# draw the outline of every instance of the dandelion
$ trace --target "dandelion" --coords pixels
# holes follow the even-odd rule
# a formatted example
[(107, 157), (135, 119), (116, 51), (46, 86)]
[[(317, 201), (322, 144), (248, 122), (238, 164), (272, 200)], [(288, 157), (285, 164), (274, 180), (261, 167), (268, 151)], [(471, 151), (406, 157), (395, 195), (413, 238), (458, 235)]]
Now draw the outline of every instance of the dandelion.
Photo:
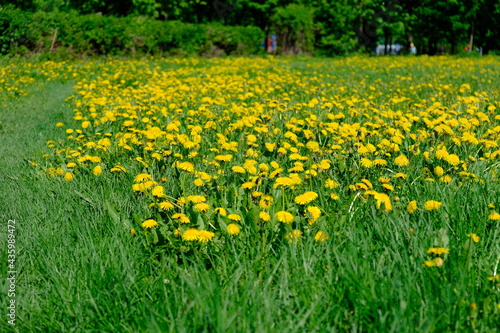
[(211, 240), (212, 240), (215, 235), (215, 233), (209, 231), (203, 230), (199, 230), (198, 233), (198, 240), (203, 243), (205, 243)]
[(136, 176), (134, 180), (135, 183), (139, 183), (147, 181), (152, 180), (152, 177), (148, 174), (140, 174)]
[(198, 203), (193, 206), (193, 209), (198, 212), (207, 212), (209, 210), (210, 206), (206, 203), (202, 202), (203, 203)]
[(362, 158), (360, 161), (361, 166), (365, 167), (366, 168), (370, 168), (373, 166), (373, 162), (370, 159), (366, 158)]
[(152, 219), (147, 219), (149, 220), (145, 220), (142, 224), (142, 227), (147, 228), (153, 228), (157, 226), (158, 224), (158, 222)]
[(468, 236), (466, 237), (470, 237), (473, 241), (473, 242), (478, 243), (480, 239), (480, 238), (477, 234), (473, 233), (470, 233), (466, 235)]
[(434, 267), (434, 266), (438, 267), (442, 267), (444, 264), (444, 260), (442, 258), (438, 257), (437, 257), (432, 260), (426, 261), (425, 261), (424, 265), (428, 267)]
[(121, 165), (117, 165), (115, 166), (109, 170), (111, 171), (109, 172), (121, 172), (126, 173), (126, 169), (122, 166)]
[(375, 200), (376, 198), (376, 203), (377, 209), (381, 209), (383, 205), (383, 209), (386, 211), (391, 211), (392, 209), (392, 205), (390, 199), (388, 195), (384, 193), (375, 193), (374, 196)]
[(334, 200), (339, 200), (340, 198), (337, 194), (333, 193), (331, 193), (330, 196), (331, 199)]
[(239, 166), (234, 166), (230, 169), (234, 172), (237, 173), (245, 173), (246, 171), (243, 167)]
[(275, 215), (278, 220), (279, 221), (283, 223), (288, 224), (292, 223), (294, 219), (294, 216), (290, 213), (286, 211), (281, 211), (275, 214)]
[(227, 211), (223, 208), (222, 207), (218, 207), (214, 209), (215, 212), (222, 216), (226, 216), (227, 215)]
[(196, 195), (194, 196), (189, 196), (185, 199), (188, 201), (196, 204), (197, 203), (207, 202), (205, 201), (207, 200), (205, 196)]
[(318, 242), (323, 242), (327, 240), (328, 239), (328, 235), (323, 231), (318, 231), (314, 237), (314, 240)]
[(240, 228), (237, 224), (232, 223), (226, 226), (228, 227), (226, 228), (227, 232), (231, 235), (237, 235), (239, 234), (241, 229)]
[(304, 205), (309, 203), (316, 199), (318, 196), (318, 194), (314, 192), (310, 191), (309, 191), (300, 195), (295, 198), (295, 203), (299, 204), (300, 205)]
[(434, 172), (436, 176), (441, 177), (444, 175), (444, 171), (442, 167), (438, 166), (434, 168)]
[(172, 214), (172, 219), (176, 220), (180, 223), (186, 224), (191, 222), (190, 221), (190, 220), (185, 214), (181, 213), (177, 213), (173, 215)]
[(204, 184), (205, 184), (203, 180), (199, 178), (198, 178), (194, 180), (194, 185), (198, 187), (204, 186)]
[(418, 209), (417, 205), (417, 201), (415, 200), (411, 201), (410, 201), (406, 208), (409, 213), (412, 214)]
[(242, 217), (240, 215), (236, 214), (230, 214), (227, 216), (230, 220), (235, 221), (242, 221)]
[(164, 191), (164, 190), (163, 186), (155, 186), (152, 191), (152, 195), (156, 197), (160, 198), (165, 196)]
[(399, 155), (394, 161), (396, 165), (401, 167), (404, 166), (408, 166), (410, 163), (408, 159), (405, 155)]
[(428, 211), (435, 210), (439, 209), (442, 205), (442, 203), (437, 201), (431, 200), (424, 202), (424, 209)]
[(313, 224), (314, 222), (318, 220), (321, 215), (321, 211), (318, 207), (314, 206), (308, 206), (306, 209), (306, 217), (309, 218), (309, 224)]
[(242, 190), (243, 189), (251, 189), (257, 186), (254, 182), (246, 182), (241, 185)]
[(182, 239), (186, 241), (193, 241), (198, 240), (199, 231), (198, 230), (194, 228), (190, 228), (185, 231), (184, 232), (182, 235)]
[(491, 212), (488, 216), (489, 219), (492, 220), (500, 220), (500, 215), (499, 213), (494, 211), (495, 212)]
[(329, 189), (333, 189), (338, 187), (340, 185), (337, 182), (331, 179), (327, 179), (324, 186)]
[(70, 172), (66, 172), (64, 176), (64, 179), (67, 181), (72, 181), (74, 178), (74, 174)]
[(302, 231), (298, 230), (294, 230), (291, 232), (287, 233), (285, 237), (292, 243), (294, 242), (298, 242), (300, 239), (302, 235)]
[(158, 206), (161, 210), (166, 211), (173, 209), (174, 207), (173, 203), (172, 203), (169, 201), (163, 201), (158, 204)]
[(442, 254), (447, 254), (449, 253), (449, 249), (440, 247), (436, 247), (438, 248), (429, 248), (427, 251), (428, 254), (432, 254), (440, 256)]
[(271, 217), (270, 216), (267, 212), (261, 212), (259, 213), (259, 217), (262, 221), (266, 222), (270, 221)]
[(454, 154), (450, 154), (444, 158), (449, 164), (453, 166), (458, 166), (456, 165), (460, 164), (460, 159), (458, 155)]

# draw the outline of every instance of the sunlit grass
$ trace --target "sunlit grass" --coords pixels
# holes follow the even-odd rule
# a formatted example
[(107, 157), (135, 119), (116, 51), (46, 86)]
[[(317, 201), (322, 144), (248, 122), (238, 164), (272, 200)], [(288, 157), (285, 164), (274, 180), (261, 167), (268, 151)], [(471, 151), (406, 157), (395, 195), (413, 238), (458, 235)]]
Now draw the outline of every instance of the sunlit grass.
[[(24, 310), (18, 315), (27, 330), (84, 330), (92, 328), (123, 331), (149, 330), (156, 331), (294, 331), (363, 330), (427, 331), (464, 330), (494, 331), (499, 318), (498, 260), (500, 253), (498, 219), (500, 188), (498, 180), (500, 121), (499, 83), (500, 62), (497, 58), (465, 59), (442, 57), (309, 59), (183, 59), (73, 63), (48, 63), (9, 67), (2, 101), (9, 106), (3, 135), (13, 147), (5, 155), (29, 160), (23, 163), (13, 160), (2, 170), (12, 177), (24, 177), (17, 191), (6, 178), (5, 207), (12, 207), (8, 192), (22, 202), (19, 209), (9, 208), (8, 217), (24, 220), (19, 239), (29, 250), (19, 257), (26, 271), (19, 288)], [(23, 143), (31, 132), (8, 130), (29, 114), (46, 117), (32, 119), (23, 126), (42, 130), (38, 143), (27, 148)], [(24, 198), (33, 192), (36, 215)]]

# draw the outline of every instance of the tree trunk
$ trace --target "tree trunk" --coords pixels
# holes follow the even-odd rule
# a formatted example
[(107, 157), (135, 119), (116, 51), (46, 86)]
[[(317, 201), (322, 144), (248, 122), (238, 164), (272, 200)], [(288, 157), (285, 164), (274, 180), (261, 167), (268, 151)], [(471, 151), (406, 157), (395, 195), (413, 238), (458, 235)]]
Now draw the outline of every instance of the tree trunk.
[(470, 35), (469, 48), (469, 52), (472, 52), (473, 46), (473, 42), (474, 26), (474, 22), (472, 22)]

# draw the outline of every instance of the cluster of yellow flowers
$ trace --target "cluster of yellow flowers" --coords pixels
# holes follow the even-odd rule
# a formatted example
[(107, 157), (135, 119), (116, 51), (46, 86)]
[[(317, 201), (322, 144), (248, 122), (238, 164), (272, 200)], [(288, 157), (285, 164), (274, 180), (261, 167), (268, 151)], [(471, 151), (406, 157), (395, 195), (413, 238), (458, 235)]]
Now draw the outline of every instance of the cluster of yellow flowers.
[[(184, 242), (209, 242), (221, 237), (237, 237), (242, 232), (267, 225), (283, 232), (283, 238), (295, 243), (306, 237), (321, 242), (328, 239), (328, 223), (334, 223), (336, 216), (349, 214), (353, 205), (372, 205), (381, 213), (415, 214), (420, 203), (426, 211), (438, 210), (448, 203), (435, 201), (433, 197), (409, 197), (413, 187), (432, 182), (438, 187), (458, 187), (467, 182), (499, 181), (495, 172), (487, 180), (471, 171), (470, 166), (480, 162), (488, 166), (498, 162), (500, 130), (498, 91), (478, 91), (471, 88), (472, 82), (457, 81), (461, 68), (480, 67), (486, 78), (499, 74), (500, 63), (492, 57), (473, 62), (469, 59), (433, 58), (368, 59), (355, 57), (335, 60), (305, 61), (299, 71), (288, 59), (175, 59), (151, 61), (113, 61), (81, 67), (94, 75), (82, 76), (70, 100), (74, 108), (76, 122), (66, 129), (68, 141), (48, 143), (54, 153), (46, 157), (64, 160), (64, 166), (47, 169), (46, 173), (72, 180), (82, 172), (100, 177), (111, 172), (126, 175), (133, 170), (134, 183), (122, 182), (149, 206), (150, 216), (144, 216), (142, 226), (146, 233), (158, 228)], [(427, 75), (412, 75), (409, 68), (435, 74), (434, 80)], [(498, 219), (498, 213), (492, 212), (489, 219)], [(389, 73), (394, 81), (384, 82)]]

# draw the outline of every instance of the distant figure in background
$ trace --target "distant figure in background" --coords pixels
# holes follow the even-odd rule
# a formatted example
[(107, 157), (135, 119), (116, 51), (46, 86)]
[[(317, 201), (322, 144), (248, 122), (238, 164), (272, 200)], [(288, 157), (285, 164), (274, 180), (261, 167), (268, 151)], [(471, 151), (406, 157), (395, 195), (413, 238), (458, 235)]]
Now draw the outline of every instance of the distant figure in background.
[(277, 39), (276, 35), (273, 34), (268, 36), (267, 45), (267, 52), (271, 53), (275, 53), (277, 50)]
[(414, 44), (412, 43), (410, 43), (410, 54), (415, 55), (417, 54), (417, 50)]

